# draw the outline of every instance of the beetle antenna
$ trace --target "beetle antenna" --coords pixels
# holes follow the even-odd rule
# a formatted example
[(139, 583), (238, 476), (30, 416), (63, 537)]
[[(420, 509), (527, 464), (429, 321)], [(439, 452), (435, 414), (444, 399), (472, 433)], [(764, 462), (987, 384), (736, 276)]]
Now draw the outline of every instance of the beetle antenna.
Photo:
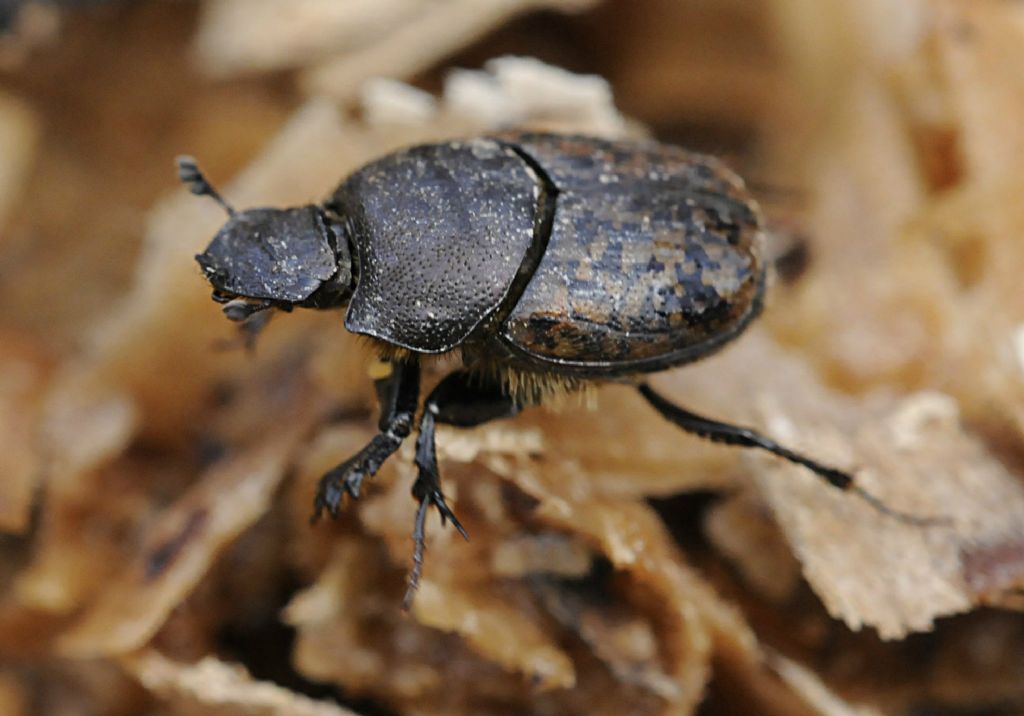
[(236, 212), (232, 206), (226, 202), (206, 178), (199, 168), (194, 157), (184, 155), (176, 158), (176, 162), (179, 178), (189, 189), (195, 195), (205, 195), (214, 199), (230, 216), (234, 216)]

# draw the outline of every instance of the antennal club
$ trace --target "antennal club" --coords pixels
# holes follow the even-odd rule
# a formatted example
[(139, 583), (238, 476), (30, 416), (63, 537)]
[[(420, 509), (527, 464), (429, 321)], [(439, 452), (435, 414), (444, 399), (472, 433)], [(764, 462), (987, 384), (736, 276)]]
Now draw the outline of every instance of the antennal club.
[(234, 216), (236, 212), (231, 205), (227, 203), (206, 178), (199, 168), (194, 158), (190, 156), (180, 156), (175, 159), (177, 167), (179, 179), (186, 185), (192, 193), (200, 196), (205, 195), (214, 199), (230, 216)]

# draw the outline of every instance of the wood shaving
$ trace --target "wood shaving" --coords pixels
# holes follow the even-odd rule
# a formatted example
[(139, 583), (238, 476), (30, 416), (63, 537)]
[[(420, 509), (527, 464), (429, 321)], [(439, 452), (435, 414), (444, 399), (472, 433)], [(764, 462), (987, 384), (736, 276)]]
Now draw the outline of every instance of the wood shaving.
[(32, 428), (41, 410), (42, 396), (50, 371), (48, 361), (32, 343), (20, 342), (15, 334), (0, 337), (3, 347), (0, 351), (0, 430), (11, 443), (0, 454), (0, 516), (0, 533), (23, 534), (29, 526), (30, 512), (44, 463), (44, 459)]
[(59, 647), (63, 653), (76, 657), (121, 654), (140, 648), (153, 636), (176, 605), (192, 591), (226, 546), (269, 509), (271, 499), (284, 473), (290, 454), (309, 427), (309, 417), (292, 422), (290, 427), (259, 448), (218, 465), (158, 518), (141, 538), (137, 555), (112, 584), (108, 585), (100, 599), (64, 636)]
[(189, 714), (222, 714), (269, 715), (285, 713), (296, 716), (352, 716), (354, 712), (336, 705), (303, 697), (275, 684), (254, 679), (242, 667), (207, 657), (193, 664), (177, 663), (154, 651), (144, 651), (123, 658), (121, 662), (144, 686)]
[(36, 119), (28, 105), (5, 93), (0, 93), (0, 147), (4, 148), (5, 155), (4, 160), (0, 165), (0, 230), (4, 227), (14, 206), (19, 199), (25, 183), (26, 175), (31, 168), (40, 134)]
[[(347, 708), (429, 715), (502, 712), (616, 714), (761, 713), (784, 716), (1022, 711), (1024, 608), (1024, 384), (1023, 203), (1024, 12), (1018, 2), (945, 0), (718, 3), (477, 0), (207, 0), (196, 15), (182, 3), (120, 3), (61, 13), (61, 27), (10, 68), (0, 105), (0, 269), (0, 653), (0, 712), (17, 716), (56, 713), (351, 713)], [(277, 206), (318, 201), (360, 164), (409, 144), (490, 133), (511, 126), (618, 137), (655, 136), (729, 155), (774, 216), (778, 197), (801, 271), (779, 272), (762, 319), (721, 355), (652, 378), (653, 386), (692, 411), (756, 429), (823, 462), (848, 470), (884, 510), (773, 456), (706, 443), (667, 424), (628, 384), (614, 385), (472, 430), (440, 429), (438, 451), (446, 496), (471, 536), (469, 543), (430, 514), (422, 589), (408, 614), (400, 606), (411, 557), (413, 446), (409, 440), (335, 520), (308, 525), (317, 480), (375, 434), (377, 356), (331, 312), (277, 316), (248, 353), (213, 301), (192, 259), (225, 219), (222, 210), (176, 184), (170, 157), (190, 151), (232, 206)], [(423, 376), (426, 391), (457, 363), (436, 361)], [(522, 55), (537, 53), (581, 74)]]

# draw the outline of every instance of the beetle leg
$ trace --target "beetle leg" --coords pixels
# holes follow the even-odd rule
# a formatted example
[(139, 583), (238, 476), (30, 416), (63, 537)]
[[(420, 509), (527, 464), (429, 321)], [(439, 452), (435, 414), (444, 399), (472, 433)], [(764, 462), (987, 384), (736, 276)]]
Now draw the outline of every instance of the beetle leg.
[(847, 472), (825, 465), (783, 446), (751, 429), (721, 422), (699, 416), (672, 403), (656, 392), (645, 382), (638, 386), (639, 392), (662, 416), (684, 430), (712, 441), (739, 446), (760, 448), (810, 470), (836, 488), (853, 493), (867, 502), (878, 511), (904, 522), (918, 526), (929, 526), (948, 523), (944, 517), (923, 517), (905, 513), (890, 507), (877, 497), (855, 484), (853, 476)]
[(467, 372), (459, 371), (449, 375), (437, 385), (427, 398), (420, 423), (415, 460), (419, 471), (411, 493), (419, 501), (413, 533), (414, 547), (412, 568), (404, 601), (405, 609), (410, 607), (422, 573), (423, 555), (425, 547), (425, 518), (430, 506), (437, 507), (443, 525), (448, 520), (467, 541), (468, 535), (446, 502), (441, 487), (435, 447), (435, 431), (437, 423), (462, 427), (473, 427), (499, 418), (510, 417), (518, 413), (521, 407), (496, 384), (474, 381)]
[(356, 455), (327, 472), (320, 480), (314, 503), (313, 521), (317, 520), (325, 509), (335, 518), (338, 514), (341, 502), (345, 494), (358, 499), (364, 478), (374, 475), (389, 456), (395, 452), (411, 431), (419, 397), (419, 364), (414, 359), (398, 363), (393, 363), (391, 375), (374, 382), (381, 408), (381, 417), (379, 423), (379, 433)]
[(238, 321), (238, 331), (235, 338), (222, 340), (215, 345), (218, 350), (233, 350), (241, 348), (252, 354), (256, 347), (257, 339), (272, 318), (274, 311), (268, 308), (253, 312)]
[(255, 351), (256, 342), (258, 337), (268, 324), (273, 316), (273, 311), (269, 310), (262, 310), (253, 314), (239, 324), (239, 333), (242, 344), (246, 351), (251, 353)]
[(848, 489), (853, 482), (853, 477), (846, 472), (824, 465), (793, 451), (758, 433), (751, 429), (721, 422), (699, 416), (672, 403), (656, 392), (648, 384), (644, 383), (637, 387), (642, 396), (664, 417), (682, 429), (711, 441), (746, 447), (756, 447), (772, 453), (789, 461), (806, 467), (839, 489)]

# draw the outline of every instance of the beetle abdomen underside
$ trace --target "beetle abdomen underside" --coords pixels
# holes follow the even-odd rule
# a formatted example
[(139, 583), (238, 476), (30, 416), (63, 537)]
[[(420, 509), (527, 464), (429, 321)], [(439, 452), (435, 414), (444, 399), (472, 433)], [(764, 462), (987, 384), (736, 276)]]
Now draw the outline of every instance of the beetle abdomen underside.
[(761, 251), (762, 235), (758, 211), (737, 177), (714, 159), (669, 146), (543, 135), (509, 135), (502, 137), (534, 160), (557, 190), (553, 225), (543, 258), (502, 328), (502, 340), (530, 360), (605, 374), (657, 370), (700, 357), (739, 333), (759, 311), (764, 279)]
[(398, 346), (425, 353), (444, 352), (458, 345), (503, 302), (534, 239), (535, 216), (541, 191), (539, 180), (525, 161), (511, 149), (490, 139), (420, 146), (388, 156), (357, 171), (339, 187), (332, 200), (339, 212), (348, 218), (358, 261), (359, 279), (346, 316), (346, 327), (351, 331), (379, 338)]

